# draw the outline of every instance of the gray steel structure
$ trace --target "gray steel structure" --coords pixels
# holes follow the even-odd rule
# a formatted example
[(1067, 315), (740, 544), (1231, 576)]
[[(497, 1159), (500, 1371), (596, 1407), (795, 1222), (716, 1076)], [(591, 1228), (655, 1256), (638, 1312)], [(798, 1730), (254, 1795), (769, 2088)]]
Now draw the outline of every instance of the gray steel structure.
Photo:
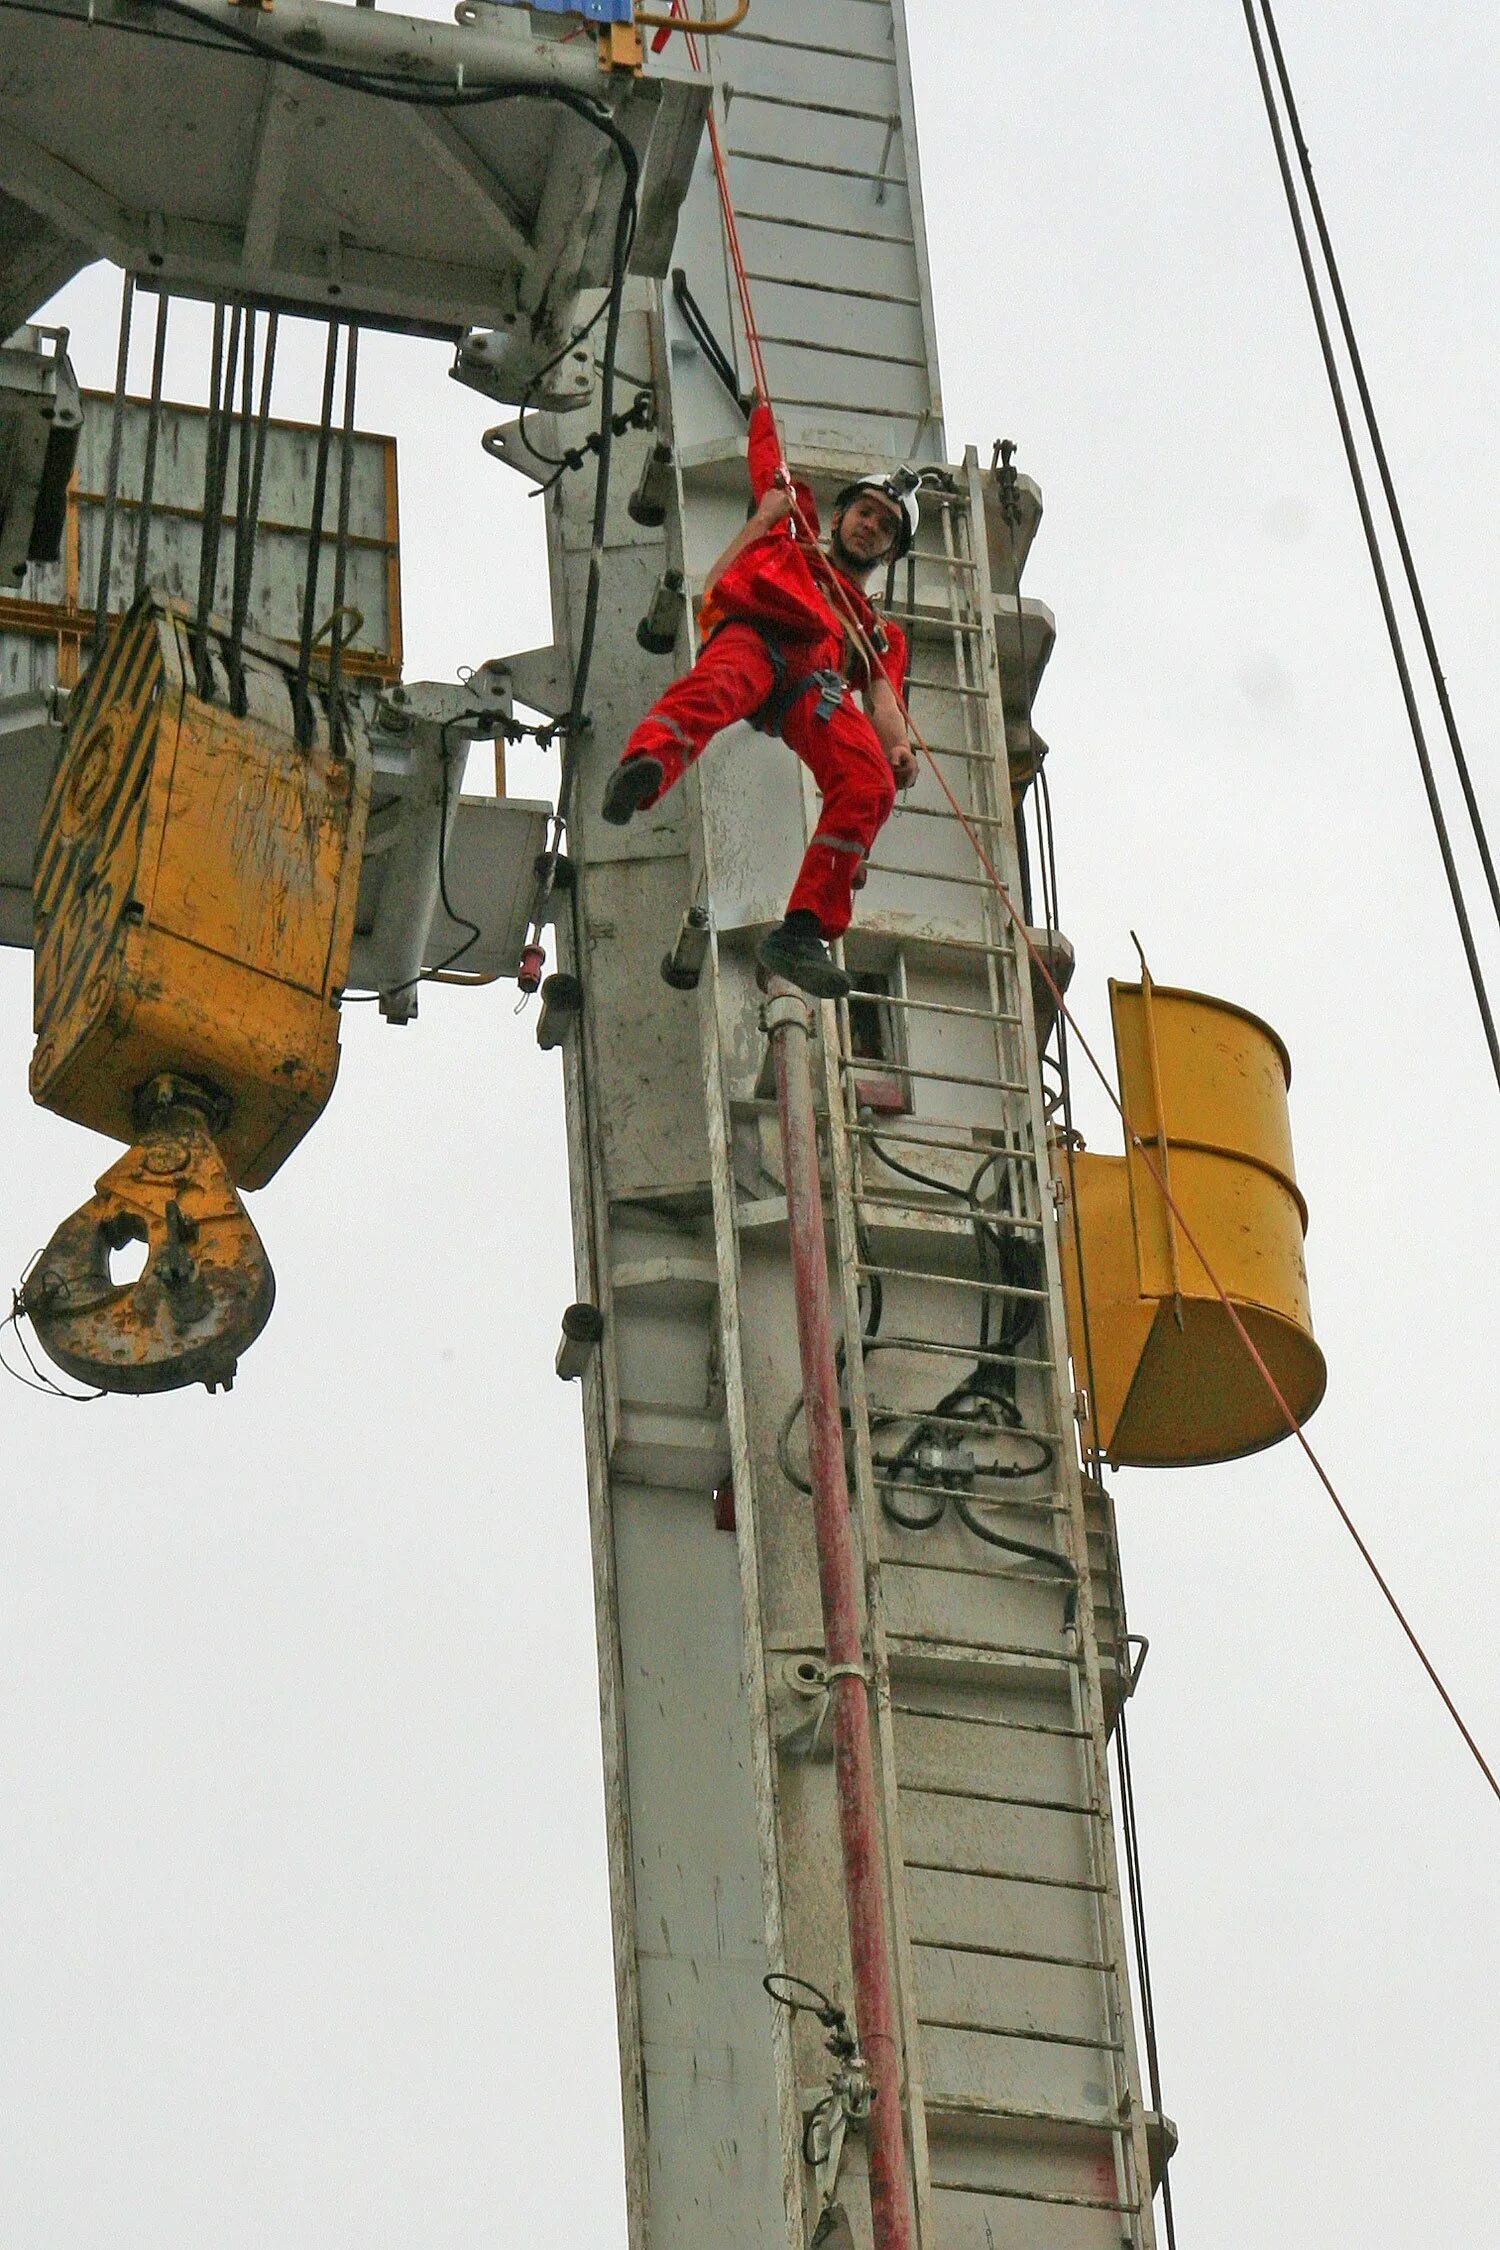
[[(736, 727), (662, 807), (621, 833), (597, 817), (602, 782), (632, 722), (691, 652), (687, 620), (671, 657), (643, 655), (633, 633), (665, 568), (682, 568), (690, 593), (745, 513), (743, 419), (667, 297), (635, 300), (622, 356), (653, 371), (677, 461), (676, 505), (661, 532), (641, 529), (624, 508), (640, 453), (628, 452), (610, 508), (608, 582), (560, 951), (584, 985), (582, 1024), (565, 1049), (579, 1295), (604, 1312), (603, 1343), (585, 1378), (632, 2250), (751, 2249), (872, 2237), (858, 2124), (850, 2126), (837, 2183), (804, 2160), (804, 2131), (831, 2083), (820, 2030), (768, 2001), (767, 1971), (805, 1976), (853, 2012), (808, 1500), (796, 1485), (798, 1371), (780, 1161), (753, 947), (780, 909), (816, 808), (810, 785), (782, 744)], [(844, 1385), (875, 1712), (917, 2238), (929, 2250), (1148, 2250), (1163, 2126), (1146, 2112), (1135, 2046), (1105, 1744), (1128, 1674), (1114, 1535), (1102, 1497), (1087, 1508), (1076, 1452), (1032, 976), (960, 823), (926, 771), (879, 840), (844, 959), (880, 997), (821, 1012), (830, 1252), (842, 1281)], [(941, 461), (944, 451), (903, 19), (893, 0), (757, 0), (744, 32), (709, 45), (758, 323), (789, 455), (823, 500), (871, 459)], [(1024, 484), (1014, 526), (972, 453), (927, 500), (916, 561), (897, 572), (894, 610), (913, 638), (912, 709), (1014, 897), (1021, 895), (1006, 741), (1024, 742), (1053, 621), (1017, 588), (1040, 501)], [(703, 151), (673, 257), (722, 340), (737, 336), (716, 195)], [(587, 482), (565, 479), (551, 505), (554, 602), (561, 641), (576, 633), (590, 538)], [(690, 908), (706, 910), (713, 934), (697, 995), (668, 991), (656, 971)], [(978, 1442), (963, 1418), (1001, 1363), (1027, 1432)], [(998, 1278), (974, 1224), (976, 1191), (1029, 1253)], [(945, 1478), (986, 1528), (1063, 1558), (1044, 1562), (989, 1544), (943, 1503)], [(915, 1474), (900, 1448), (924, 1433), (929, 1454)], [(1035, 1316), (1018, 1337), (1003, 1306)]]

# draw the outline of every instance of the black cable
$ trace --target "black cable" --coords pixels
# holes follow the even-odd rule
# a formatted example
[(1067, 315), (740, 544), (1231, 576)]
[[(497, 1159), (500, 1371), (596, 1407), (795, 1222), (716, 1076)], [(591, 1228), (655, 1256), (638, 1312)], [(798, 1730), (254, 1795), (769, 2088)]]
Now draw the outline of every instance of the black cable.
[(712, 372), (728, 392), (740, 412), (748, 418), (749, 408), (739, 380), (738, 371), (726, 348), (714, 331), (691, 289), (684, 268), (674, 268), (671, 275), (672, 291), (685, 325), (702, 352)]
[(451, 734), (475, 714), (464, 714), (442, 723), (440, 735), (443, 782), (439, 802), (439, 846), (437, 862), (440, 901), (449, 921), (470, 933), (455, 949), (432, 967), (419, 970), (417, 975), (384, 992), (354, 993), (345, 990), (340, 1004), (370, 1003), (411, 991), (422, 982), (437, 978), (453, 967), (479, 941), (483, 928), (456, 909), (449, 895), (446, 864), (451, 806)]
[(463, 721), (449, 720), (440, 729), (441, 752), (443, 763), (443, 785), (440, 803), (440, 827), (438, 865), (439, 892), (444, 911), (451, 923), (471, 933), (459, 946), (432, 969), (422, 972), (424, 980), (450, 970), (482, 936), (481, 926), (456, 910), (449, 895), (446, 863), (451, 799), (451, 766), (452, 752), (449, 740), (450, 732)]
[[(545, 496), (559, 483), (565, 474), (581, 471), (591, 456), (597, 455), (602, 433), (597, 430), (590, 434), (581, 447), (566, 447), (560, 457), (546, 455), (528, 439), (525, 447), (538, 461), (552, 464), (553, 474), (535, 487), (532, 497)], [(620, 438), (632, 430), (644, 430), (652, 427), (655, 416), (654, 394), (648, 387), (638, 391), (631, 409), (617, 413), (612, 418), (613, 434)]]
[(589, 564), (569, 708), (561, 724), (563, 744), (551, 841), (543, 858), (528, 926), (528, 943), (537, 943), (555, 881), (575, 785), (579, 739), (586, 729), (585, 707), (601, 599), (613, 445), (613, 397), (625, 284), (638, 207), (639, 163), (633, 146), (610, 117), (600, 121), (616, 147), (626, 176), (617, 218), (601, 367), (598, 459)]
[(1262, 0), (1265, 24), (1311, 210), (1326, 264), (1332, 291), (1383, 490), (1475, 840), (1496, 916), (1500, 920), (1500, 883), (1461, 740), (1374, 405), (1317, 186), (1270, 0)]
[(194, 662), (198, 694), (206, 700), (212, 695), (213, 679), (208, 630), (217, 584), (234, 395), (244, 319), (244, 307), (236, 301), (231, 308), (228, 342), (221, 362), (220, 346), (223, 334), (223, 304), (215, 307), (215, 343), (209, 431), (206, 442), (205, 483), (200, 548), (199, 588), (193, 635)]
[(1364, 477), (1297, 192), (1253, 0), (1241, 1), (1320, 347), (1428, 805), (1496, 1080), (1500, 1087), (1500, 1042), (1437, 787)]

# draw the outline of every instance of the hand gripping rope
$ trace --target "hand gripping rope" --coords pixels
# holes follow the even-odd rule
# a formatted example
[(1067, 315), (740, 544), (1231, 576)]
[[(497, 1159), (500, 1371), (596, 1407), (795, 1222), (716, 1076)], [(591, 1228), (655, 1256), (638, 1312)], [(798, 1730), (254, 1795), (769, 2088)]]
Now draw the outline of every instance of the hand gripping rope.
[[(1133, 1128), (1114, 1083), (1069, 1008), (1062, 991), (1009, 894), (980, 835), (963, 810), (920, 729), (903, 703), (902, 712), (911, 736), (970, 843), (1036, 973), (1121, 1120), (1130, 1146), (1136, 1151), (1206, 1275), (1233, 1328), (1287, 1427), (1305, 1456), (1488, 1785), (1500, 1801), (1500, 1782), (1356, 1525), (1351, 1514), (1177, 1202), (1150, 1147)], [(711, 108), (709, 132), (727, 250), (736, 285), (752, 372), (760, 401), (774, 411), (730, 189), (722, 143)], [(851, 603), (830, 571), (821, 583), (873, 677), (879, 661)], [(815, 547), (817, 537), (792, 493), (792, 515), (801, 539)], [(793, 480), (783, 457), (777, 480), (790, 493)]]

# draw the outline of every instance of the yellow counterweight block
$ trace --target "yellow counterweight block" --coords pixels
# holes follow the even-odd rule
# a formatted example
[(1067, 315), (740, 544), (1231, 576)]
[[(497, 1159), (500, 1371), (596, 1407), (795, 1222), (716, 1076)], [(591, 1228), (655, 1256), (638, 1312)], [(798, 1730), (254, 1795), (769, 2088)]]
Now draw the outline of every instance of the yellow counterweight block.
[[(1228, 1002), (1156, 985), (1147, 976), (1142, 983), (1109, 985), (1119, 1081), (1132, 1144), (1123, 1158), (1080, 1151), (1054, 1161), (1065, 1189), (1071, 1179), (1077, 1212), (1064, 1208), (1060, 1232), (1071, 1351), (1078, 1385), (1088, 1402), (1083, 1434), (1116, 1466), (1188, 1466), (1234, 1459), (1287, 1436), (1287, 1422), (1218, 1296), (1203, 1260), (1212, 1268), (1299, 1421), (1313, 1413), (1326, 1387), (1326, 1366), (1313, 1336), (1303, 1246), (1308, 1213), (1294, 1176), (1288, 1104), (1291, 1065), (1279, 1037), (1258, 1018)], [(1160, 1191), (1163, 1178), (1187, 1226), (1180, 1224)]]
[[(130, 1144), (159, 1123), (160, 1083), (170, 1078), (176, 1106), (196, 1104), (226, 1173), (225, 1190), (264, 1185), (320, 1114), (337, 1076), (340, 989), (347, 971), (370, 790), (370, 754), (356, 716), (346, 712), (337, 748), (315, 683), (299, 742), (292, 673), (279, 649), (247, 641), (234, 691), (224, 638), (214, 629), (196, 651), (185, 609), (148, 594), (116, 626), (75, 700), (39, 834), (35, 873), (34, 1099), (64, 1116)], [(70, 1306), (30, 1290), (38, 1329), (80, 1310), (90, 1287), (70, 1268)], [(168, 1278), (193, 1264), (176, 1220), (171, 1240), (139, 1225)], [(196, 1377), (175, 1372), (167, 1336), (155, 1380), (127, 1387), (165, 1388)], [(211, 695), (201, 695), (194, 654), (206, 654)], [(118, 1350), (95, 1378), (112, 1387)], [(110, 1286), (100, 1260), (96, 1286)]]

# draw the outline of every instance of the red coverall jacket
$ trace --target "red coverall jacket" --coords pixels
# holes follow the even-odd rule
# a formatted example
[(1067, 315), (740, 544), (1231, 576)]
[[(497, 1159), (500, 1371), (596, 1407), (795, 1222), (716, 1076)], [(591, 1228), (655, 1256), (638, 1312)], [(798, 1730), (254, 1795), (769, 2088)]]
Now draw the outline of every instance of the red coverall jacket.
[[(769, 704), (776, 714), (773, 725), (811, 772), (823, 798), (820, 815), (788, 905), (812, 913), (829, 939), (847, 929), (860, 865), (893, 806), (895, 790), (893, 771), (869, 717), (839, 680), (863, 691), (867, 667), (843, 613), (852, 613), (898, 698), (904, 686), (906, 643), (897, 627), (883, 624), (861, 587), (839, 574), (810, 537), (818, 528), (814, 497), (801, 484), (795, 488), (798, 515), (779, 524), (744, 547), (708, 592), (700, 612), (701, 654), (689, 673), (674, 681), (632, 732), (623, 757), (650, 755), (664, 773), (657, 797), (675, 784), (713, 736), (740, 719), (761, 722)], [(750, 425), (749, 475), (756, 502), (774, 482), (781, 457), (770, 411), (757, 407)], [(800, 679), (806, 691), (787, 697)], [(833, 694), (821, 692), (831, 677)]]
[[(906, 643), (900, 628), (882, 621), (864, 589), (838, 572), (815, 543), (821, 528), (815, 499), (806, 484), (793, 485), (796, 513), (742, 550), (706, 595), (698, 617), (702, 642), (723, 622), (734, 618), (763, 628), (801, 671), (828, 668), (842, 671), (856, 689), (867, 687), (864, 662), (849, 631), (845, 613), (853, 613), (899, 700), (905, 691)], [(782, 460), (774, 420), (769, 408), (759, 405), (752, 412), (749, 428), (748, 470), (752, 499), (757, 504), (775, 481)]]

